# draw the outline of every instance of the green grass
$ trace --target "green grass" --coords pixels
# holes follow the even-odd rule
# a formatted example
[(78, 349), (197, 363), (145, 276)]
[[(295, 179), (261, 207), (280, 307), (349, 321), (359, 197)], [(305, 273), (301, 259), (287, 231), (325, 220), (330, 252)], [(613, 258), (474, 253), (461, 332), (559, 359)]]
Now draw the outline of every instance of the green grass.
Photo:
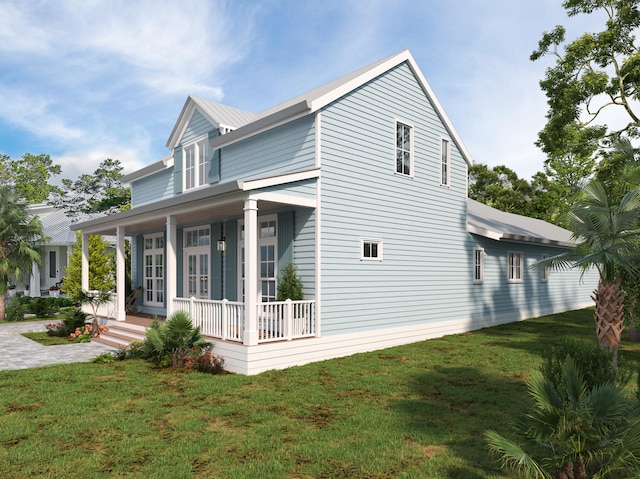
[[(596, 341), (591, 310), (582, 310), (379, 351), (248, 377), (230, 374), (218, 376), (172, 369), (156, 369), (139, 360), (102, 364), (89, 363), (0, 372), (0, 477), (23, 478), (363, 478), (433, 478), (472, 479), (508, 477), (488, 454), (481, 435), (489, 427), (509, 436), (512, 413), (527, 403), (527, 379), (540, 366), (542, 352), (566, 336)], [(626, 360), (640, 362), (640, 344), (623, 343), (622, 354)]]
[(45, 332), (28, 332), (20, 334), (45, 346), (66, 345), (71, 344), (79, 342), (71, 340), (68, 336), (62, 337), (50, 336)]

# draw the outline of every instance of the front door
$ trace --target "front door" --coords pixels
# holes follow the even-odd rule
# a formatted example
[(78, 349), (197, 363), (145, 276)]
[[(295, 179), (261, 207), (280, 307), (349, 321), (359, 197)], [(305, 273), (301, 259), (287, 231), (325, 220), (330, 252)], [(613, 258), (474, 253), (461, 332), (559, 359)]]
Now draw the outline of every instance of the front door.
[(210, 231), (209, 227), (200, 227), (186, 230), (185, 229), (184, 244), (184, 292), (186, 297), (194, 297), (198, 299), (210, 299)]

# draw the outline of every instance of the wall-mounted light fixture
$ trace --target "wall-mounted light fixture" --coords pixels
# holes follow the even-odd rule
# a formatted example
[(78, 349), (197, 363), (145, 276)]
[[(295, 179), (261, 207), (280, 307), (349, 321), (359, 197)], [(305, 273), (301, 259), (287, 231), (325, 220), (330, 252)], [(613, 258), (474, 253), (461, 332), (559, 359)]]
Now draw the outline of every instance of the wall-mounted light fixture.
[(225, 252), (226, 250), (226, 241), (224, 236), (222, 237), (217, 242), (217, 251), (221, 252)]

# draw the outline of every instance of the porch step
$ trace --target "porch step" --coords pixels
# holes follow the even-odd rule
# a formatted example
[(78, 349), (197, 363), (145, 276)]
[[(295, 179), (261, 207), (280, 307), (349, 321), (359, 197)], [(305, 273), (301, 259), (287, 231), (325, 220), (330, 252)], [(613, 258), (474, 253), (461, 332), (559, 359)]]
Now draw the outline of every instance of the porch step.
[(108, 331), (100, 334), (100, 337), (93, 339), (94, 341), (109, 345), (118, 348), (127, 349), (132, 341), (144, 341), (146, 329), (144, 326), (111, 320), (107, 322)]

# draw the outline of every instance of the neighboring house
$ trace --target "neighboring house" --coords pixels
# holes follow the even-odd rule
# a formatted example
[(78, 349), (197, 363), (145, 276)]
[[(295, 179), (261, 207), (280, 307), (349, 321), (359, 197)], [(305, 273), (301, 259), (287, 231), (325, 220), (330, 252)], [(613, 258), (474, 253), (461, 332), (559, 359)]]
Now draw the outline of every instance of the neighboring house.
[[(137, 308), (148, 313), (169, 314), (177, 310), (189, 310), (206, 335), (218, 339), (214, 350), (224, 356), (228, 370), (249, 374), (392, 346), (590, 305), (590, 294), (598, 280), (588, 273), (581, 283), (579, 271), (546, 274), (528, 269), (539, 259), (565, 250), (572, 245), (569, 232), (537, 220), (506, 214), (467, 199), (467, 169), (472, 159), (408, 50), (403, 51), (256, 115), (190, 95), (167, 142), (171, 155), (123, 178), (132, 186), (132, 210), (71, 226), (82, 231), (85, 244), (88, 234), (116, 235), (118, 293), (115, 318), (125, 320), (124, 237), (132, 237), (133, 286), (143, 288)], [(304, 286), (305, 301), (277, 303), (278, 272), (293, 261)], [(87, 268), (83, 270), (83, 284), (88, 284)]]
[(65, 215), (63, 210), (47, 205), (34, 205), (29, 207), (29, 211), (40, 219), (43, 227), (43, 235), (47, 240), (40, 245), (41, 257), (41, 267), (34, 262), (31, 271), (24, 271), (22, 280), (16, 284), (16, 292), (33, 297), (53, 295), (59, 292), (50, 292), (50, 288), (59, 286), (76, 240), (76, 235), (70, 228), (72, 221)]

